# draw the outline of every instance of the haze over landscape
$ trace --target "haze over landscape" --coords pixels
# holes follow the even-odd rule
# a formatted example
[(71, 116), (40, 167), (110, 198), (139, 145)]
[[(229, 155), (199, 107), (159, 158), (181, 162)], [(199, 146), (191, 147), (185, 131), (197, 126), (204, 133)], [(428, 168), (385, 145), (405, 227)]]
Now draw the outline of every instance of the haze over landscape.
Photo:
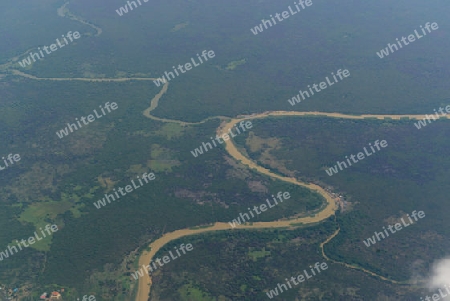
[(313, 0), (281, 1), (132, 0), (67, 0), (17, 1), (0, 4), (0, 165), (0, 300), (154, 301), (367, 300), (450, 300), (450, 222), (448, 218), (450, 99), (450, 26), (448, 22), (449, 1), (367, 1), (345, 0), (335, 3)]

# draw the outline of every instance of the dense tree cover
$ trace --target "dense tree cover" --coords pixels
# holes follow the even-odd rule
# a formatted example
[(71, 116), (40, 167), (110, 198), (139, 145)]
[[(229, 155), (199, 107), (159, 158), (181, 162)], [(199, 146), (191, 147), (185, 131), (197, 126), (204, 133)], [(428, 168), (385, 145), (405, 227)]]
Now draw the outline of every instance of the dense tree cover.
[[(128, 76), (137, 73), (158, 77), (175, 65), (184, 64), (203, 50), (215, 50), (215, 58), (174, 79), (165, 99), (157, 110), (158, 115), (170, 118), (197, 121), (213, 115), (233, 116), (269, 110), (289, 110), (364, 113), (419, 113), (430, 112), (441, 102), (448, 101), (446, 72), (435, 67), (435, 61), (423, 58), (423, 53), (428, 53), (443, 65), (448, 63), (447, 48), (449, 43), (447, 39), (431, 38), (424, 44), (417, 43), (403, 52), (400, 59), (380, 61), (375, 52), (398, 35), (388, 30), (379, 31), (379, 27), (388, 28), (391, 24), (398, 34), (412, 31), (410, 18), (446, 19), (445, 10), (447, 3), (431, 3), (426, 13), (419, 6), (411, 5), (411, 15), (404, 15), (404, 2), (395, 3), (387, 13), (382, 5), (344, 3), (330, 7), (327, 3), (316, 2), (306, 14), (298, 15), (254, 37), (250, 30), (271, 13), (281, 10), (278, 2), (252, 0), (243, 5), (240, 0), (231, 0), (224, 4), (212, 4), (206, 0), (163, 2), (156, 6), (144, 5), (121, 17), (114, 11), (127, 3), (121, 0), (104, 0), (98, 1), (78, 0), (70, 3), (68, 7), (74, 14), (102, 28), (102, 34), (94, 37), (95, 29), (56, 15), (56, 8), (60, 3), (48, 4), (38, 7), (23, 7), (40, 26), (30, 26), (28, 20), (19, 28), (14, 17), (4, 20), (5, 27), (12, 30), (5, 40), (11, 42), (2, 44), (2, 52), (7, 58), (39, 45), (45, 45), (71, 30), (78, 30), (84, 35), (76, 43), (48, 56), (45, 60), (36, 62), (28, 72), (43, 77), (80, 77), (96, 75), (116, 76), (120, 73)], [(319, 83), (339, 69), (349, 69), (350, 77), (293, 107), (286, 101), (313, 83)], [(233, 70), (224, 69), (229, 62), (246, 59), (246, 63)], [(178, 31), (171, 31), (177, 24), (189, 22), (188, 26)]]
[[(447, 221), (445, 208), (448, 196), (450, 158), (448, 156), (450, 142), (446, 137), (450, 123), (445, 120), (437, 121), (420, 130), (415, 127), (412, 121), (343, 120), (339, 119), (310, 117), (312, 118), (273, 118), (255, 122), (254, 133), (261, 138), (281, 137), (281, 145), (270, 153), (280, 161), (289, 160), (288, 169), (294, 171), (298, 176), (316, 180), (345, 195), (350, 202), (352, 210), (339, 216), (338, 222), (341, 226), (341, 232), (326, 248), (332, 258), (365, 267), (384, 276), (401, 281), (409, 280), (412, 276), (412, 266), (422, 275), (426, 274), (431, 263), (435, 260), (446, 256), (449, 245), (450, 225)], [(403, 229), (370, 247), (364, 245), (362, 241), (383, 230), (383, 226), (394, 225), (403, 215), (407, 223), (406, 215), (415, 210), (425, 211), (426, 217)], [(360, 152), (376, 140), (384, 140), (388, 141), (388, 146), (332, 176), (326, 175), (325, 168), (331, 167), (338, 161), (344, 161), (346, 156)], [(247, 150), (256, 161), (259, 154), (254, 154)]]
[[(194, 236), (172, 242), (167, 248), (184, 243), (192, 243), (194, 250), (166, 265), (153, 275), (152, 300), (178, 300), (182, 301), (193, 300), (270, 300), (265, 293), (270, 289), (274, 289), (278, 283), (286, 283), (285, 279), (300, 275), (303, 271), (318, 262), (327, 262), (328, 268), (312, 278), (288, 290), (279, 295), (276, 300), (337, 300), (401, 300), (405, 301), (418, 299), (424, 291), (416, 288), (398, 286), (385, 282), (361, 272), (324, 260), (320, 254), (319, 244), (335, 231), (336, 224), (332, 218), (318, 226), (291, 230), (236, 231)], [(158, 254), (164, 254), (163, 250)]]
[[(18, 223), (18, 217), (33, 204), (49, 201), (71, 201), (73, 212), (58, 213), (55, 219), (62, 228), (54, 237), (51, 250), (46, 254), (27, 249), (0, 263), (0, 281), (14, 285), (37, 282), (36, 290), (58, 284), (84, 291), (92, 287), (107, 300), (124, 300), (130, 283), (115, 275), (105, 279), (96, 276), (108, 268), (115, 269), (127, 254), (165, 232), (215, 221), (228, 221), (250, 206), (261, 204), (267, 194), (251, 190), (248, 182), (259, 182), (270, 191), (289, 190), (302, 201), (288, 203), (261, 216), (259, 220), (269, 220), (315, 208), (321, 200), (306, 190), (271, 181), (250, 171), (244, 172), (227, 161), (226, 153), (220, 147), (194, 159), (189, 152), (214, 134), (219, 122), (214, 120), (198, 126), (183, 128), (178, 137), (168, 139), (164, 124), (144, 118), (141, 113), (159, 90), (150, 82), (100, 83), (35, 81), (9, 75), (0, 81), (0, 154), (20, 153), (23, 159), (17, 166), (2, 172), (0, 179), (0, 227), (0, 250), (14, 239), (28, 237), (34, 228), (33, 221)], [(330, 10), (329, 3), (315, 3), (312, 12), (273, 28), (258, 37), (252, 37), (248, 29), (279, 8), (278, 2), (230, 0), (223, 7), (206, 0), (176, 0), (136, 9), (130, 18), (117, 16), (114, 10), (125, 3), (121, 0), (79, 0), (70, 2), (70, 9), (82, 18), (103, 28), (103, 34), (95, 38), (92, 27), (56, 15), (56, 9), (61, 3), (18, 4), (1, 20), (3, 29), (0, 59), (1, 63), (39, 45), (46, 45), (67, 31), (80, 30), (82, 39), (34, 64), (28, 72), (39, 77), (131, 76), (139, 72), (157, 77), (176, 64), (185, 62), (204, 49), (214, 49), (217, 58), (174, 80), (155, 114), (169, 118), (196, 121), (215, 115), (232, 116), (270, 110), (293, 109), (286, 101), (309, 84), (320, 81), (338, 68), (349, 68), (352, 77), (293, 108), (308, 111), (335, 111), (355, 113), (426, 113), (448, 101), (448, 84), (445, 69), (434, 70), (434, 61), (422, 58), (425, 51), (443, 66), (448, 60), (448, 39), (435, 39), (427, 44), (419, 44), (403, 53), (403, 59), (380, 62), (371, 49), (378, 49), (394, 36), (390, 31), (378, 31), (394, 20), (399, 32), (410, 32), (410, 16), (447, 17), (441, 3), (432, 3), (426, 12), (419, 6), (410, 6), (407, 15), (401, 2), (390, 4), (390, 12), (380, 11), (369, 2), (358, 5), (342, 3)], [(260, 137), (282, 137), (283, 147), (273, 152), (276, 157), (293, 161), (289, 167), (302, 179), (319, 180), (344, 193), (354, 205), (353, 210), (337, 218), (343, 231), (326, 248), (333, 258), (360, 265), (396, 279), (409, 278), (408, 265), (421, 257), (425, 263), (420, 272), (435, 258), (443, 256), (448, 248), (445, 199), (448, 182), (447, 122), (437, 122), (417, 132), (411, 122), (345, 121), (320, 118), (283, 119), (255, 124), (254, 129)], [(165, 153), (178, 163), (171, 171), (156, 172), (157, 180), (119, 201), (99, 210), (91, 204), (104, 194), (97, 177), (109, 179), (119, 186), (128, 184), (139, 164), (144, 170), (153, 158), (151, 151), (155, 145), (162, 146)], [(361, 242), (386, 223), (386, 218), (422, 209), (428, 214), (425, 220), (368, 249)], [(387, 149), (332, 177), (327, 177), (323, 169), (376, 139), (387, 139), (391, 145)], [(60, 140), (54, 133), (76, 117), (85, 116), (107, 101), (119, 103), (119, 110)], [(247, 63), (230, 72), (220, 67), (244, 58)], [(183, 31), (171, 32), (175, 25), (186, 21), (190, 23)], [(26, 22), (17, 22), (17, 15), (27, 16)], [(45, 213), (36, 219), (52, 221)], [(311, 30), (299, 31), (305, 25)], [(360, 26), (369, 22), (373, 27)]]
[[(280, 191), (288, 191), (292, 197), (280, 205), (254, 218), (253, 221), (268, 221), (319, 208), (324, 201), (320, 196), (305, 189), (270, 179), (243, 168), (230, 159), (222, 147), (215, 148), (196, 158), (189, 152), (211, 137), (220, 123), (216, 119), (200, 126), (169, 129), (163, 124), (143, 117), (142, 112), (148, 104), (148, 94), (155, 93), (155, 89), (136, 83), (94, 85), (90, 83), (70, 82), (58, 83), (23, 80), (32, 88), (42, 92), (30, 93), (28, 89), (23, 91), (23, 102), (30, 105), (36, 116), (46, 116), (31, 127), (26, 121), (1, 138), (14, 137), (13, 151), (17, 149), (23, 159), (9, 174), (10, 178), (2, 178), (3, 186), (0, 191), (5, 210), (1, 211), (5, 218), (0, 221), (8, 230), (1, 233), (0, 242), (5, 248), (12, 240), (31, 236), (35, 228), (31, 223), (20, 224), (17, 219), (30, 205), (50, 201), (65, 201), (73, 205), (72, 211), (39, 213), (35, 219), (58, 223), (60, 230), (54, 234), (50, 252), (43, 254), (30, 249), (23, 253), (15, 255), (1, 263), (6, 268), (15, 268), (1, 274), (3, 283), (20, 286), (33, 277), (38, 280), (35, 294), (49, 285), (58, 284), (81, 292), (95, 288), (100, 296), (106, 290), (105, 299), (116, 298), (121, 301), (124, 295), (129, 295), (129, 280), (124, 281), (126, 270), (118, 278), (91, 277), (108, 269), (110, 263), (117, 270), (124, 257), (137, 248), (145, 245), (165, 232), (219, 221), (227, 223), (249, 208), (264, 203), (266, 198)], [(106, 190), (101, 185), (97, 177), (114, 181), (114, 187), (123, 187), (145, 171), (153, 171), (157, 179), (101, 209), (96, 209), (92, 203), (102, 198)], [(61, 139), (54, 133), (80, 116), (85, 116), (105, 100), (118, 102), (119, 109)], [(163, 156), (177, 162), (171, 169), (154, 171), (148, 165), (149, 160), (162, 159), (153, 150), (162, 149)], [(19, 89), (20, 83), (14, 83), (9, 89)], [(70, 100), (68, 104), (58, 102), (63, 97)], [(138, 105), (133, 102), (139, 98), (143, 99)], [(3, 145), (3, 153), (11, 150)], [(122, 286), (128, 290), (122, 295)], [(9, 277), (12, 272), (17, 277)], [(53, 89), (52, 95), (46, 93)], [(26, 278), (22, 272), (28, 273)]]

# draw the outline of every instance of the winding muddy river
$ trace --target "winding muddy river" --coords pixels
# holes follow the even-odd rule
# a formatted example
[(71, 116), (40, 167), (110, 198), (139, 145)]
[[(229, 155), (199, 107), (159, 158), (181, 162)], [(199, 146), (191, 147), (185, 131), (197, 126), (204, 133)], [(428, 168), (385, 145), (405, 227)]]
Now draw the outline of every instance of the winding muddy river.
[[(282, 176), (274, 173), (268, 169), (260, 166), (239, 152), (231, 139), (225, 142), (225, 148), (229, 155), (249, 168), (253, 168), (260, 173), (273, 178), (310, 189), (318, 193), (326, 199), (326, 206), (322, 208), (320, 212), (311, 217), (305, 217), (268, 222), (256, 222), (252, 224), (241, 225), (238, 229), (251, 229), (274, 228), (292, 227), (292, 224), (299, 223), (307, 224), (320, 222), (328, 218), (333, 215), (337, 209), (337, 205), (331, 195), (325, 191), (322, 187), (314, 184), (301, 182), (294, 178)], [(151, 112), (157, 108), (159, 100), (167, 90), (168, 84), (167, 82), (162, 89), (151, 101), (150, 107), (143, 112), (145, 116), (152, 119), (164, 122), (171, 122), (179, 124), (183, 126), (203, 123), (211, 119), (216, 119), (227, 120), (217, 130), (218, 135), (225, 133), (235, 125), (241, 121), (265, 118), (272, 116), (321, 116), (333, 118), (358, 119), (372, 118), (381, 120), (388, 118), (396, 120), (403, 118), (407, 118), (415, 120), (425, 118), (425, 115), (373, 115), (369, 114), (361, 115), (350, 115), (338, 113), (315, 112), (272, 111), (246, 116), (242, 116), (232, 119), (222, 116), (211, 117), (196, 123), (191, 123), (161, 118), (151, 115)], [(149, 264), (155, 255), (164, 245), (173, 240), (183, 237), (207, 232), (218, 231), (232, 230), (228, 223), (216, 223), (211, 226), (206, 228), (177, 230), (173, 232), (167, 233), (149, 245), (151, 251), (144, 251), (139, 260), (139, 267)], [(148, 301), (152, 283), (151, 275), (145, 274), (139, 280), (138, 292), (136, 297), (136, 301)], [(338, 234), (340, 229), (339, 229), (320, 245), (323, 257), (330, 261), (341, 264), (349, 268), (360, 270), (383, 280), (398, 284), (399, 282), (385, 278), (366, 269), (335, 261), (327, 257), (323, 249), (326, 244)], [(445, 118), (449, 118), (448, 114)]]
[[(301, 182), (294, 178), (282, 176), (274, 173), (268, 169), (260, 166), (239, 152), (231, 139), (225, 142), (225, 148), (229, 155), (239, 162), (269, 177), (313, 190), (323, 196), (326, 201), (326, 205), (314, 215), (309, 216), (269, 222), (258, 222), (240, 225), (237, 229), (289, 228), (296, 227), (291, 224), (301, 223), (307, 224), (320, 222), (334, 215), (337, 206), (332, 196), (321, 187), (314, 184)], [(199, 122), (193, 123), (161, 118), (151, 115), (151, 112), (157, 108), (160, 98), (168, 91), (169, 81), (163, 85), (161, 91), (150, 101), (150, 107), (143, 112), (145, 117), (162, 122), (175, 123), (184, 126), (204, 123), (209, 120), (216, 119), (223, 121), (217, 130), (218, 135), (224, 133), (241, 121), (266, 118), (272, 116), (321, 116), (333, 118), (354, 119), (374, 118), (379, 119), (391, 118), (397, 120), (402, 118), (417, 119), (425, 118), (425, 115), (350, 115), (338, 113), (313, 112), (274, 111), (233, 118), (222, 116), (210, 117)], [(157, 252), (165, 245), (171, 241), (187, 236), (216, 231), (233, 231), (229, 224), (220, 222), (207, 227), (195, 229), (183, 229), (164, 234), (163, 236), (150, 243), (150, 251), (144, 251), (139, 258), (139, 267), (150, 263)], [(0, 70), (9, 71), (14, 75), (36, 80), (65, 81), (110, 82), (121, 82), (133, 80), (144, 81), (153, 81), (157, 78), (41, 78), (13, 69), (14, 62), (18, 60), (19, 56), (12, 59), (7, 63), (0, 66)], [(145, 273), (139, 280), (136, 301), (148, 301), (152, 283), (150, 275)], [(391, 283), (400, 283), (383, 277), (362, 268), (335, 261), (327, 257), (323, 249), (325, 245), (339, 233), (339, 228), (325, 241), (320, 245), (323, 257), (328, 260), (353, 269), (357, 269)], [(97, 31), (96, 36), (102, 34), (102, 29), (81, 19), (70, 12), (67, 8), (68, 2), (57, 10), (58, 15), (80, 22), (91, 27)], [(439, 117), (449, 119), (450, 115)]]
[[(225, 142), (225, 148), (229, 155), (237, 161), (258, 172), (272, 178), (310, 189), (320, 194), (326, 201), (326, 205), (318, 212), (311, 216), (288, 219), (269, 222), (255, 222), (251, 224), (246, 224), (240, 225), (237, 229), (291, 228), (296, 227), (292, 224), (302, 223), (305, 224), (316, 223), (320, 222), (334, 215), (337, 206), (332, 196), (321, 187), (315, 184), (301, 182), (292, 177), (287, 177), (276, 174), (268, 169), (258, 165), (238, 151), (238, 150), (231, 139)], [(145, 117), (162, 122), (171, 123), (176, 123), (182, 126), (201, 124), (209, 120), (216, 119), (223, 121), (217, 130), (218, 135), (225, 133), (236, 124), (242, 121), (266, 118), (273, 116), (285, 117), (290, 116), (304, 117), (309, 116), (320, 116), (332, 118), (351, 119), (360, 119), (371, 118), (381, 120), (388, 118), (396, 120), (403, 118), (408, 118), (414, 120), (424, 119), (426, 115), (373, 115), (369, 114), (361, 115), (351, 115), (338, 113), (316, 112), (273, 111), (232, 118), (224, 116), (215, 116), (207, 118), (199, 122), (187, 122), (157, 117), (151, 114), (158, 106), (160, 98), (167, 92), (169, 84), (168, 82), (163, 85), (161, 90), (150, 102), (150, 106), (142, 113)], [(139, 267), (149, 264), (157, 252), (165, 245), (171, 241), (187, 236), (216, 231), (231, 231), (233, 230), (228, 223), (218, 222), (208, 227), (204, 227), (196, 229), (181, 229), (168, 233), (149, 244), (150, 251), (144, 251), (139, 258)], [(143, 81), (151, 81), (156, 79), (154, 78), (40, 78), (11, 68), (10, 70), (13, 75), (19, 76), (34, 80), (67, 81), (108, 82), (121, 82), (134, 80)], [(359, 270), (378, 278), (396, 284), (405, 284), (403, 283), (388, 279), (363, 268), (340, 262), (328, 258), (323, 249), (326, 244), (338, 234), (340, 229), (338, 229), (325, 241), (320, 246), (322, 251), (322, 255), (325, 259), (335, 263), (344, 265), (348, 268)], [(149, 274), (144, 273), (144, 276), (139, 278), (138, 289), (135, 301), (147, 301), (151, 290), (152, 280)], [(450, 115), (439, 117), (442, 118), (450, 118)]]

